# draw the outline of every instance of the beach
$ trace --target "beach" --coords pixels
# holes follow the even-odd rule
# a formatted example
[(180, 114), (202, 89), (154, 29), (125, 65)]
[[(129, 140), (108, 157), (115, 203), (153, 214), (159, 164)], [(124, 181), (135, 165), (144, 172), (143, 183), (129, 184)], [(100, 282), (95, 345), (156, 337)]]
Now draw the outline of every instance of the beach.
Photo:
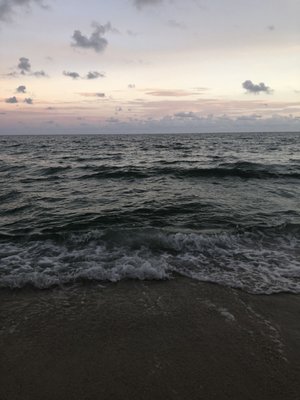
[(0, 353), (2, 358), (0, 380), (0, 398), (4, 400), (67, 399), (265, 399), (291, 400), (299, 398), (300, 382), (300, 305), (299, 296), (291, 294), (261, 295), (251, 295), (238, 290), (179, 277), (167, 281), (123, 281), (116, 283), (85, 283), (43, 290), (24, 288), (20, 290), (1, 289), (1, 328)]

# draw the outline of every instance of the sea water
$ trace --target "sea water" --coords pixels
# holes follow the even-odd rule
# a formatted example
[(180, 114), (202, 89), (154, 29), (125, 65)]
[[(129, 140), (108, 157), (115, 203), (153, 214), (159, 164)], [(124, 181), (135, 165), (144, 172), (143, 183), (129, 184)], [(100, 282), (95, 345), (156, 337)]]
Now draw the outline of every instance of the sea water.
[(166, 280), (178, 275), (237, 288), (256, 294), (283, 292), (300, 293), (300, 133), (270, 133), (224, 134), (176, 135), (14, 136), (0, 136), (0, 287), (20, 288), (28, 285), (43, 288), (86, 280), (117, 281), (123, 279)]

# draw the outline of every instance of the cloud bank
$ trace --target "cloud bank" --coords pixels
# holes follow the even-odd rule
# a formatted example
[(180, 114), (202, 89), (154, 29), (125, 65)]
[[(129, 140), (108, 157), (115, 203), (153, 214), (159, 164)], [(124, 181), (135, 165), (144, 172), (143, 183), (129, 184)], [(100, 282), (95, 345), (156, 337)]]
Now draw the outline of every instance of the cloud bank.
[(196, 113), (192, 112), (179, 112), (174, 114), (174, 117), (179, 118), (199, 119), (198, 118), (198, 117)]

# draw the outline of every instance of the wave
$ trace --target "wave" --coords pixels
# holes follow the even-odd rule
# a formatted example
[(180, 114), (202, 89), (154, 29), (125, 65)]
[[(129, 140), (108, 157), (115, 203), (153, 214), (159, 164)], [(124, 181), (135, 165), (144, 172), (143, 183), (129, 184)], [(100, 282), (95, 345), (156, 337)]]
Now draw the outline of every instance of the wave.
[(37, 172), (42, 175), (51, 175), (56, 174), (62, 172), (68, 171), (69, 170), (73, 168), (70, 166), (52, 166), (44, 168), (43, 168)]
[(5, 172), (12, 173), (19, 170), (22, 170), (27, 167), (24, 165), (13, 165), (5, 163), (2, 162), (0, 165), (0, 172)]
[(124, 279), (136, 279), (140, 280), (153, 279), (159, 280), (170, 279), (176, 274), (202, 281), (212, 282), (244, 290), (256, 294), (268, 294), (280, 292), (300, 293), (300, 241), (299, 236), (292, 234), (275, 235), (271, 232), (219, 233), (212, 234), (204, 233), (167, 232), (159, 230), (106, 230), (72, 234), (62, 240), (36, 240), (20, 242), (3, 241), (0, 245), (0, 287), (19, 288), (30, 285), (40, 288), (46, 288), (56, 285), (66, 284), (82, 280), (110, 281), (114, 282)]
[(196, 167), (191, 168), (183, 167), (150, 167), (146, 168), (126, 166), (127, 167), (109, 167), (105, 166), (95, 167), (85, 167), (85, 170), (89, 170), (93, 173), (82, 175), (79, 179), (99, 179), (114, 178), (118, 179), (125, 178), (136, 178), (134, 179), (144, 178), (167, 175), (177, 178), (207, 178), (214, 177), (218, 178), (235, 177), (246, 179), (268, 179), (289, 178), (300, 179), (300, 173), (299, 166), (266, 165), (262, 164), (238, 161), (234, 163), (222, 163), (215, 167), (202, 168)]
[[(156, 177), (169, 176), (179, 179), (194, 178), (229, 178), (231, 177), (245, 179), (283, 179), (287, 178), (296, 179), (300, 179), (300, 171), (299, 164), (295, 163), (287, 165), (273, 164), (265, 164), (242, 161), (230, 163), (221, 163), (215, 166), (201, 167), (191, 166), (198, 161), (189, 161), (184, 163), (185, 165), (190, 164), (190, 168), (182, 165), (183, 161), (169, 160), (161, 160), (157, 162), (157, 166), (151, 166), (144, 167), (137, 165), (110, 166), (108, 165), (78, 165), (74, 166), (68, 165), (60, 165), (43, 167), (35, 171), (33, 175), (25, 176), (29, 180), (42, 180), (54, 178), (56, 179), (67, 178), (83, 180), (92, 179), (143, 179)], [(0, 167), (1, 172), (13, 173), (17, 170), (22, 170), (26, 166), (18, 165), (11, 165), (5, 164)]]
[(0, 201), (1, 203), (5, 203), (10, 202), (21, 196), (21, 193), (19, 191), (15, 190), (12, 190), (8, 192), (3, 194), (4, 195), (0, 195)]

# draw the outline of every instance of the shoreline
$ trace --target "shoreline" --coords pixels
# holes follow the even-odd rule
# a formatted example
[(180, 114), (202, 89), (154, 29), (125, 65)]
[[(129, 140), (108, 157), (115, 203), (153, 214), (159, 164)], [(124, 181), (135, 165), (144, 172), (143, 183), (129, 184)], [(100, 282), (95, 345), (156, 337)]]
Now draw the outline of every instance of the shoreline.
[(43, 290), (30, 289), (12, 290), (0, 290), (1, 311), (0, 350), (2, 361), (0, 377), (0, 397), (5, 400), (66, 399), (188, 399), (228, 399), (297, 400), (300, 390), (300, 296), (292, 294), (252, 295), (239, 290), (178, 277), (169, 281), (124, 281), (106, 284), (95, 283)]

